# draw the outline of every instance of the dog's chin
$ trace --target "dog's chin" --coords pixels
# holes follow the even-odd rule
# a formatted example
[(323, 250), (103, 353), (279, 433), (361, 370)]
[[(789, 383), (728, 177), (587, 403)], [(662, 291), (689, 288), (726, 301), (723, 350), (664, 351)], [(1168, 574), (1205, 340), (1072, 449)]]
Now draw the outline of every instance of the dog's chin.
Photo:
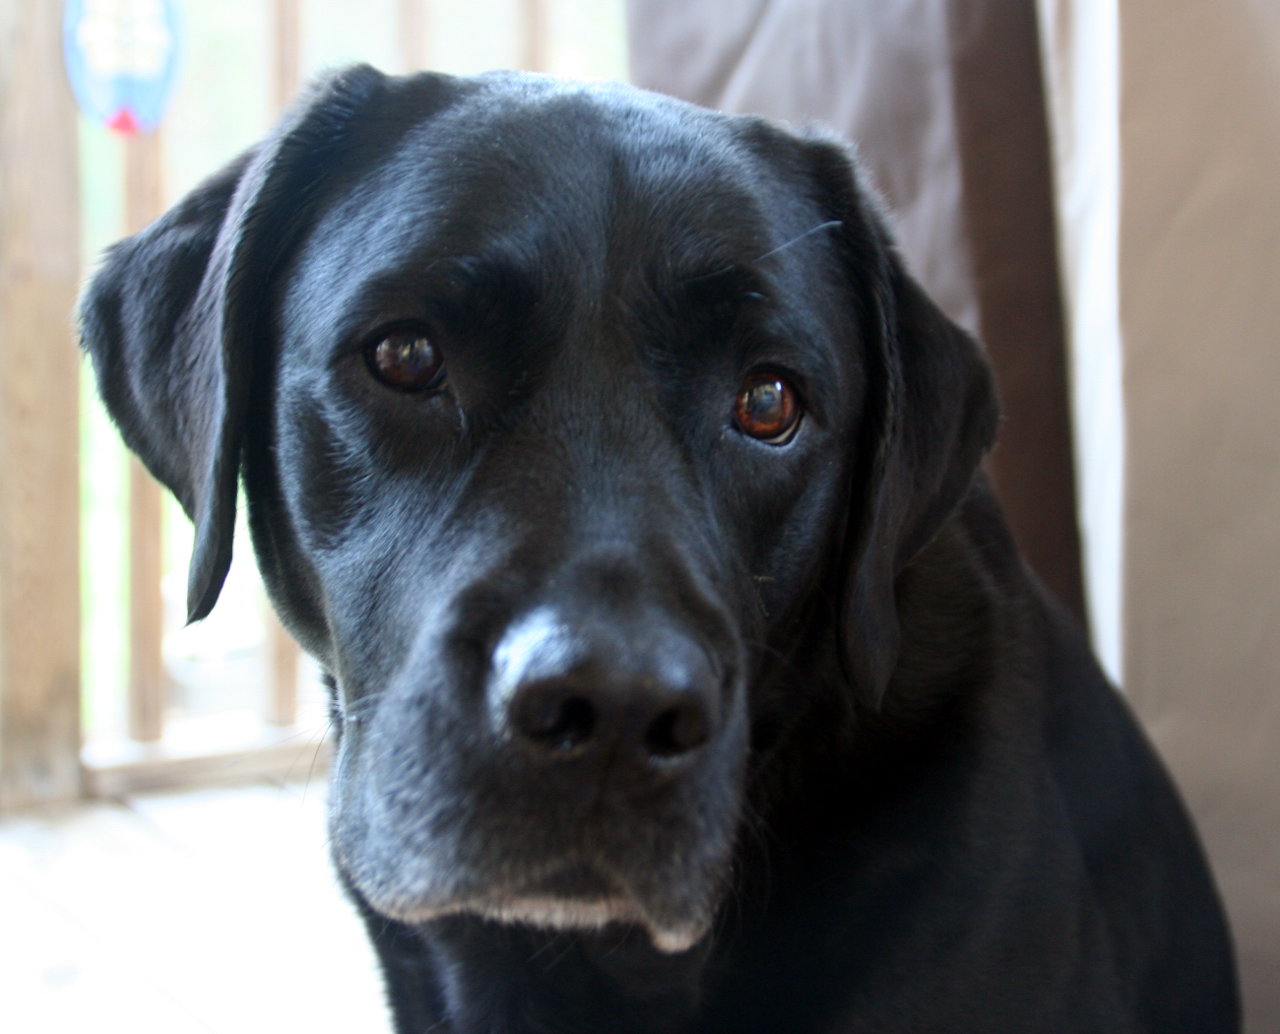
[(473, 913), (482, 918), (501, 923), (525, 925), (544, 930), (562, 932), (596, 932), (614, 924), (639, 928), (644, 931), (653, 947), (663, 954), (679, 954), (690, 950), (705, 936), (709, 924), (691, 924), (658, 926), (632, 902), (623, 898), (582, 901), (530, 897), (483, 903)]
[(585, 869), (576, 867), (536, 881), (520, 889), (503, 893), (479, 894), (437, 904), (374, 905), (384, 915), (412, 925), (421, 925), (450, 916), (471, 916), (493, 922), (564, 933), (594, 933), (614, 925), (642, 930), (656, 951), (670, 955), (690, 951), (709, 932), (713, 913), (708, 909), (682, 910), (686, 913), (677, 917), (672, 909), (645, 906), (607, 880)]

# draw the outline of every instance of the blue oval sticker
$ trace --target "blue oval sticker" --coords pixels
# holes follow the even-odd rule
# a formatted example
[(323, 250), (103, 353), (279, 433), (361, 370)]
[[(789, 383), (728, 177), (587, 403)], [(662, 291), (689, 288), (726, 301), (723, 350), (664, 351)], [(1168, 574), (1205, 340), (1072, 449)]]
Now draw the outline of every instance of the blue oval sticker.
[(63, 31), (64, 56), (68, 77), (79, 105), (88, 116), (122, 133), (147, 132), (156, 129), (168, 104), (176, 80), (180, 43), (179, 15), (174, 0), (67, 0), (64, 10)]

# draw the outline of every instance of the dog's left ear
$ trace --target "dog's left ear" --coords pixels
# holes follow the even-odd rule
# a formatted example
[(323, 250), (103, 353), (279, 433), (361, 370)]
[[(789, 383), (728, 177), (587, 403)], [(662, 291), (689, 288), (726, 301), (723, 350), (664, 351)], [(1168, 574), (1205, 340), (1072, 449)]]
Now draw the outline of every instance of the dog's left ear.
[(811, 166), (831, 216), (842, 224), (841, 249), (866, 369), (867, 397), (850, 495), (843, 558), (840, 628), (843, 661), (847, 675), (864, 701), (879, 707), (899, 658), (900, 635), (895, 586), (900, 573), (937, 533), (970, 489), (982, 456), (993, 445), (999, 416), (994, 381), (981, 347), (937, 308), (906, 270), (886, 230), (873, 193), (862, 182), (847, 149), (833, 141), (809, 140)]
[(262, 333), (268, 284), (292, 226), (310, 203), (323, 171), (341, 155), (356, 115), (383, 86), (386, 78), (371, 68), (357, 66), (318, 82), (265, 141), (196, 189), (149, 228), (115, 246), (83, 294), (79, 309), (82, 346), (91, 354), (102, 398), (126, 441), (154, 475), (176, 495), (196, 527), (188, 586), (188, 620), (203, 618), (215, 603), (230, 564), (243, 431), (254, 372), (255, 339)]

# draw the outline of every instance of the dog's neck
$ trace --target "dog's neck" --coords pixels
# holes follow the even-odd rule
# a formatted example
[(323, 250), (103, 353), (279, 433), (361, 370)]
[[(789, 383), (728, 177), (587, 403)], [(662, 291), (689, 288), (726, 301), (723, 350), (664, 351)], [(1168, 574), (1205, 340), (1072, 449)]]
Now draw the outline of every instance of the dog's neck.
[(699, 1010), (705, 951), (699, 948), (675, 956), (657, 952), (640, 931), (608, 928), (600, 933), (565, 934), (497, 924), (470, 917), (456, 917), (436, 922), (422, 934), (432, 954), (451, 1034), (563, 1034), (567, 1031), (608, 1031), (618, 1034), (677, 1034), (687, 1029)]

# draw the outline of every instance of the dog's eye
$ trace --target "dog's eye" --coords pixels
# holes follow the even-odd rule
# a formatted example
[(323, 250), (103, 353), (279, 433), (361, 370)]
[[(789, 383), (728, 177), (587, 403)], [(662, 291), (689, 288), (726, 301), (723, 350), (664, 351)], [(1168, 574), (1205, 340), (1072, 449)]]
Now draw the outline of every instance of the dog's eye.
[(759, 370), (747, 376), (738, 393), (734, 413), (735, 424), (743, 433), (771, 445), (785, 445), (793, 438), (799, 426), (802, 412), (795, 390), (787, 380), (772, 370)]
[(389, 387), (408, 393), (422, 392), (438, 386), (443, 381), (444, 373), (443, 357), (425, 334), (415, 328), (404, 328), (389, 333), (368, 349), (366, 356), (369, 367), (374, 376)]

